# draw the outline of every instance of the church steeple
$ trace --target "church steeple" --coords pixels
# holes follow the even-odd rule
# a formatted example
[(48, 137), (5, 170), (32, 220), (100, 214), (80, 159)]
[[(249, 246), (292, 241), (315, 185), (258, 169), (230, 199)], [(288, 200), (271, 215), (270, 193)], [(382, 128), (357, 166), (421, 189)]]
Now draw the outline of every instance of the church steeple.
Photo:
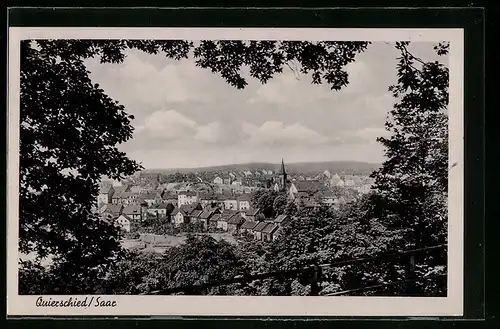
[(286, 189), (287, 179), (287, 175), (285, 167), (283, 158), (282, 157), (281, 174), (281, 188), (284, 192)]

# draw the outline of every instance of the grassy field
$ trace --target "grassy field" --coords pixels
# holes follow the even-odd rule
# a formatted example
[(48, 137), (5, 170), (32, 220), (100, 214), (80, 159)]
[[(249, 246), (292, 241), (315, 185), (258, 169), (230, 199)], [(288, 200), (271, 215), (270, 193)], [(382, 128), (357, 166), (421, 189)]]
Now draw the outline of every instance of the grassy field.
[[(165, 251), (167, 248), (177, 246), (183, 244), (186, 240), (187, 236), (185, 235), (171, 236), (173, 235), (160, 235), (146, 234), (137, 239), (124, 239), (122, 242), (122, 246), (127, 249), (140, 249), (138, 250), (161, 252)], [(198, 235), (208, 235), (212, 237), (218, 241), (223, 240), (233, 244), (237, 243), (236, 239), (232, 235), (228, 233), (199, 233)]]

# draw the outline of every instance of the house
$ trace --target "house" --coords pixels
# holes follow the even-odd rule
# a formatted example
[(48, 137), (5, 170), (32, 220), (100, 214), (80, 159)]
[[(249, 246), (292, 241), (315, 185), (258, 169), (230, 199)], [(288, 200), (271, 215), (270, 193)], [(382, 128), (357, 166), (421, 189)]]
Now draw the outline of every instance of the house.
[(147, 211), (149, 214), (161, 217), (163, 217), (167, 216), (167, 208), (168, 204), (166, 203), (160, 203), (162, 204), (157, 204), (152, 206), (147, 209)]
[(257, 221), (263, 217), (263, 215), (260, 209), (250, 208), (244, 213), (244, 218), (248, 220), (250, 220)]
[(231, 185), (240, 186), (244, 185), (243, 184), (243, 182), (241, 178), (235, 178), (231, 183)]
[(258, 240), (262, 240), (262, 233), (263, 229), (269, 224), (266, 222), (259, 222), (253, 229), (253, 231), (254, 239)]
[(112, 203), (112, 197), (115, 191), (113, 186), (104, 186), (100, 188), (98, 196), (98, 205), (100, 205)]
[(233, 216), (227, 221), (227, 231), (230, 233), (234, 234), (238, 234), (242, 225), (245, 221), (245, 219), (239, 214), (237, 214)]
[(163, 196), (165, 193), (165, 191), (160, 189), (160, 190), (153, 191), (156, 193), (155, 198), (155, 202), (157, 202), (157, 203), (162, 201), (163, 200)]
[(346, 180), (345, 179), (344, 186), (347, 187), (354, 187), (355, 185), (355, 184), (354, 180), (350, 179)]
[(134, 204), (138, 196), (138, 194), (130, 191), (127, 191), (123, 192), (115, 193), (115, 195), (113, 197), (117, 196), (117, 203), (124, 204), (122, 205), (127, 205)]
[(142, 218), (142, 214), (141, 207), (137, 205), (128, 205), (123, 208), (122, 213), (123, 214), (127, 215), (131, 220), (141, 220)]
[(201, 215), (203, 212), (202, 210), (194, 209), (189, 214), (190, 222), (195, 223), (200, 222), (201, 220)]
[[(213, 214), (208, 223), (208, 230), (214, 230), (218, 228), (218, 224), (221, 217), (222, 216), (218, 213), (214, 214), (214, 216)], [(220, 229), (222, 229), (221, 227)]]
[(140, 196), (142, 201), (146, 203), (150, 207), (157, 202), (157, 192), (155, 191), (144, 191)]
[(289, 196), (291, 200), (295, 200), (304, 198), (307, 199), (315, 196), (318, 192), (322, 192), (326, 190), (326, 186), (319, 181), (315, 180), (297, 180), (293, 181), (289, 189)]
[(113, 218), (117, 218), (118, 216), (122, 214), (123, 206), (124, 205), (118, 204), (104, 204), (99, 210), (99, 214), (103, 215), (104, 214), (106, 213), (111, 215)]
[(230, 212), (225, 210), (224, 212), (220, 214), (220, 215), (217, 219), (217, 223), (216, 228), (224, 231), (228, 231), (228, 220), (230, 220), (234, 215), (235, 217), (236, 213)]
[(121, 214), (116, 220), (116, 222), (121, 229), (126, 232), (130, 232), (131, 228), (131, 223), (132, 221), (130, 217), (124, 214)]
[(268, 223), (262, 230), (262, 240), (267, 241), (267, 242), (272, 241), (275, 239), (274, 236), (275, 232), (277, 231), (279, 227), (277, 224), (273, 223)]
[(246, 210), (250, 209), (250, 197), (247, 195), (242, 195), (237, 198), (238, 204), (238, 208), (236, 209), (242, 210)]
[(170, 193), (168, 192), (164, 192), (162, 196), (162, 201), (167, 204), (169, 203), (173, 204), (177, 204), (178, 202), (178, 196), (175, 194)]
[(334, 194), (332, 192), (328, 191), (321, 194), (321, 203), (327, 206), (332, 206), (335, 204), (335, 200), (336, 198)]
[(238, 208), (238, 201), (235, 197), (229, 196), (231, 197), (226, 197), (224, 201), (224, 209), (233, 210), (237, 210)]
[(198, 202), (198, 195), (196, 192), (190, 191), (186, 191), (188, 192), (183, 192), (178, 194), (178, 202), (177, 200), (178, 207), (180, 207), (186, 205), (190, 205)]
[(287, 215), (282, 214), (282, 215), (277, 216), (274, 220), (274, 224), (275, 223), (280, 227), (284, 225), (290, 221), (290, 217)]
[(186, 207), (178, 208), (178, 207), (174, 209), (171, 215), (173, 219), (175, 228), (176, 227), (179, 227), (180, 225), (185, 223), (189, 223), (189, 218), (188, 209), (184, 208)]
[(340, 177), (338, 174), (335, 174), (331, 177), (330, 182), (330, 186), (344, 186), (344, 182)]
[(207, 193), (203, 194), (200, 194), (199, 199), (200, 197), (200, 202), (202, 206), (203, 209), (210, 208), (217, 206), (218, 199), (217, 196), (211, 193)]
[(219, 176), (218, 176), (214, 178), (213, 183), (217, 185), (222, 185), (224, 183), (223, 179)]
[(224, 175), (222, 178), (224, 186), (225, 185), (230, 185), (232, 182), (233, 178), (229, 175)]
[(209, 210), (208, 209), (203, 211), (199, 217), (200, 220), (203, 224), (204, 229), (207, 230), (210, 226), (210, 221), (212, 217), (220, 212), (216, 207), (215, 209)]
[(130, 185), (121, 185), (117, 186), (113, 186), (114, 190), (115, 193), (130, 192), (131, 190), (131, 189)]
[(245, 220), (245, 221), (242, 225), (240, 231), (242, 233), (248, 233), (253, 235), (253, 230), (259, 223), (260, 222), (249, 220)]

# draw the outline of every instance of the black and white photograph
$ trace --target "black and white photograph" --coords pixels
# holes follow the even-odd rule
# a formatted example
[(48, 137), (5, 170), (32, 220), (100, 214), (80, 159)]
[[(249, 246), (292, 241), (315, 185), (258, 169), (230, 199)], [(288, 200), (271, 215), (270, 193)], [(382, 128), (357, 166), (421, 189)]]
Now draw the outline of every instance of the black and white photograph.
[[(9, 249), (9, 264), (15, 268), (8, 287), (39, 312), (57, 312), (57, 304), (74, 313), (77, 304), (108, 313), (124, 306), (120, 298), (128, 298), (129, 309), (142, 309), (133, 297), (145, 304), (141, 314), (147, 314), (147, 298), (153, 299), (158, 313), (162, 299), (183, 304), (185, 313), (202, 314), (201, 306), (225, 300), (226, 306), (236, 303), (234, 297), (289, 297), (301, 306), (310, 298), (319, 304), (333, 301), (339, 305), (351, 297), (386, 298), (395, 304), (409, 305), (393, 297), (429, 301), (428, 308), (461, 293), (450, 280), (451, 239), (460, 257), (462, 212), (450, 217), (451, 192), (451, 173), (461, 176), (462, 131), (455, 127), (456, 142), (451, 142), (451, 116), (462, 122), (461, 98), (451, 102), (451, 55), (463, 46), (442, 33), (411, 34), (380, 32), (352, 37), (340, 31), (320, 40), (315, 31), (280, 38), (280, 33), (203, 33), (177, 39), (174, 32), (151, 37), (101, 32), (55, 33), (22, 33), (22, 27), (10, 42), (18, 67), (10, 70), (9, 103), (9, 192), (16, 201), (9, 204)], [(458, 142), (458, 158), (452, 158), (450, 144)], [(280, 308), (272, 298), (261, 304)], [(450, 238), (451, 221), (459, 234)], [(254, 312), (264, 314), (255, 298)], [(189, 297), (196, 301), (189, 309)]]

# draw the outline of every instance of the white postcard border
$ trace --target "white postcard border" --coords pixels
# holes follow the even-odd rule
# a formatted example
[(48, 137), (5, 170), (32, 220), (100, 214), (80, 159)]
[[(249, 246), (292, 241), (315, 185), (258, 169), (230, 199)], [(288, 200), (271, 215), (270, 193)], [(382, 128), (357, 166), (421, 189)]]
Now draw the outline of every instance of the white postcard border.
[[(464, 37), (462, 29), (338, 29), (308, 28), (69, 28), (48, 28), (16, 27), (9, 28), (8, 59), (8, 153), (7, 173), (8, 177), (7, 228), (7, 315), (12, 316), (20, 315), (25, 316), (82, 316), (86, 315), (129, 316), (331, 316), (463, 316), (463, 267), (464, 243), (463, 196), (464, 102), (463, 97)], [(449, 165), (456, 164), (449, 172), (449, 197), (448, 296), (440, 298), (372, 297), (303, 297), (289, 296), (285, 297), (211, 296), (100, 296), (103, 300), (116, 300), (118, 306), (111, 308), (36, 307), (36, 301), (39, 296), (18, 296), (18, 257), (19, 123), (20, 54), (19, 41), (23, 39), (180, 39), (197, 40), (206, 39), (269, 40), (399, 41), (403, 40), (433, 42), (450, 41), (449, 134)], [(70, 298), (63, 296), (43, 296), (44, 300)], [(72, 296), (81, 300), (87, 296)]]

